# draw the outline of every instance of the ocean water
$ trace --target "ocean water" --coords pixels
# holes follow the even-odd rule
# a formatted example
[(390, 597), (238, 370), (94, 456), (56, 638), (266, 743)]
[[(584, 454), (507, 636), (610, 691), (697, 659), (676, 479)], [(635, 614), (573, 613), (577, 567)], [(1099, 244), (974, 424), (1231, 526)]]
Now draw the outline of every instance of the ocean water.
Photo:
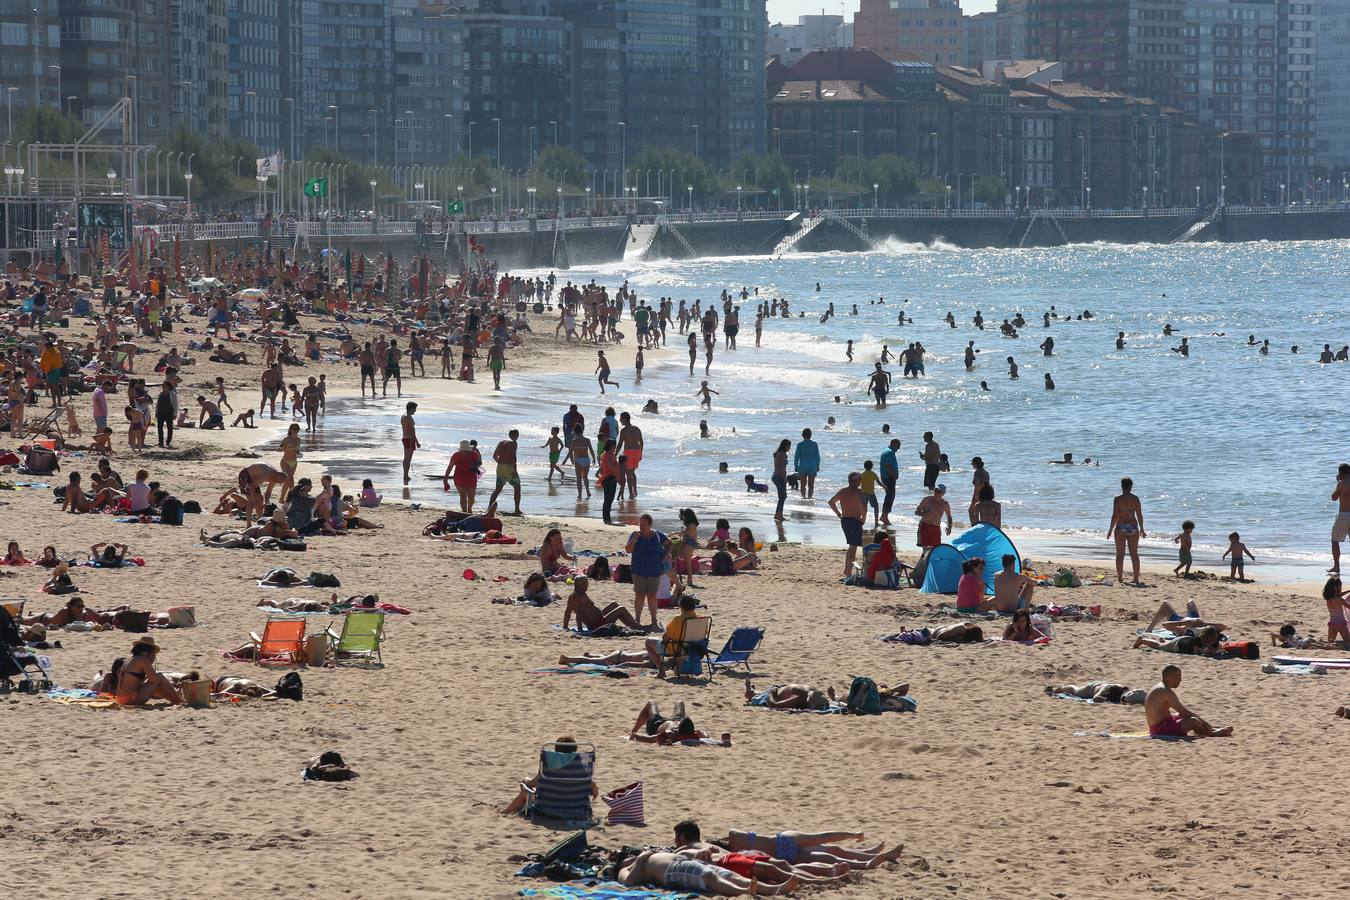
[[(580, 404), (592, 438), (605, 405), (632, 412), (646, 437), (638, 506), (623, 506), (625, 518), (647, 509), (668, 525), (678, 507), (694, 506), (708, 532), (719, 515), (773, 538), (772, 496), (745, 494), (744, 474), (766, 481), (777, 442), (812, 427), (824, 458), (814, 503), (789, 498), (789, 520), (778, 536), (839, 544), (838, 528), (825, 502), (850, 471), (879, 456), (891, 435), (903, 441), (897, 516), (902, 545), (912, 544), (911, 511), (922, 494), (921, 433), (933, 430), (953, 469), (943, 476), (959, 523), (970, 496), (970, 459), (979, 454), (990, 470), (1009, 532), (1057, 549), (1076, 546), (1106, 555), (1104, 533), (1120, 477), (1131, 476), (1145, 508), (1148, 556), (1173, 558), (1170, 541), (1185, 518), (1196, 521), (1197, 557), (1215, 568), (1230, 531), (1238, 531), (1263, 565), (1315, 567), (1326, 561), (1336, 466), (1350, 457), (1338, 439), (1350, 363), (1318, 365), (1320, 347), (1349, 344), (1350, 243), (1342, 242), (1086, 246), (978, 251), (891, 243), (878, 252), (625, 263), (559, 273), (564, 280), (628, 283), (653, 304), (660, 296), (717, 303), (721, 288), (753, 292), (742, 308), (738, 352), (717, 348), (709, 380), (717, 395), (711, 412), (701, 411), (693, 394), (702, 378), (703, 354), (690, 378), (683, 336), (669, 332), (669, 358), (649, 354), (644, 381), (634, 385), (632, 370), (614, 371), (623, 388), (602, 398), (592, 377), (556, 375), (504, 376), (506, 391), (475, 413), (418, 416), (423, 445), (410, 499), (439, 504), (452, 502), (424, 475), (439, 474), (459, 439), (476, 438), (489, 451), (509, 427), (520, 428), (527, 513), (599, 516), (599, 499), (578, 507), (572, 482), (548, 489), (543, 441), (571, 402)], [(397, 405), (391, 400), (330, 411), (325, 430), (356, 446), (396, 445)], [(863, 390), (884, 343), (895, 353), (917, 339), (927, 348), (925, 377), (903, 380), (898, 361), (887, 366), (894, 376), (889, 409), (875, 410)], [(394, 457), (387, 449), (331, 462), (346, 474), (394, 483)], [(761, 349), (753, 347), (754, 294), (788, 299), (794, 318), (767, 321)], [(1020, 311), (1028, 321), (1019, 338), (1002, 337), (996, 326)], [(1047, 465), (1066, 452), (1100, 461), (1100, 467)], [(1040, 320), (1053, 304), (1061, 314), (1092, 310), (1092, 320)], [(961, 353), (972, 338), (980, 354), (974, 371), (965, 372)], [(1037, 347), (1047, 335), (1055, 338), (1054, 356), (1045, 358)], [(638, 414), (648, 397), (659, 401), (660, 416)], [(1172, 351), (1183, 335), (1191, 341), (1189, 359)], [(837, 316), (820, 325), (818, 316), (831, 301)], [(1018, 381), (1008, 378), (1008, 355), (1021, 367)], [(699, 420), (707, 418), (713, 437), (699, 438)], [(1271, 340), (1268, 357), (1247, 342)], [(978, 309), (987, 321), (982, 332), (971, 323)], [(854, 363), (844, 357), (848, 339), (854, 340)], [(1125, 332), (1126, 348), (1114, 349), (1118, 331)], [(914, 323), (896, 324), (901, 308)], [(1048, 371), (1058, 389), (1042, 387)]]

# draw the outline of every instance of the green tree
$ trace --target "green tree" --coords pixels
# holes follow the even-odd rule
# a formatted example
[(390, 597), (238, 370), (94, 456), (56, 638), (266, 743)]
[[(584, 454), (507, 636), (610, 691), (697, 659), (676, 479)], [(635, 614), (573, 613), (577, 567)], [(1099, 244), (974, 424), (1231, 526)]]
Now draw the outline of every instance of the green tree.
[(980, 177), (976, 180), (975, 189), (976, 200), (992, 207), (1003, 205), (1008, 193), (1007, 187), (999, 177), (986, 175)]
[(668, 184), (672, 186), (673, 203), (678, 207), (687, 203), (691, 195), (696, 206), (716, 201), (717, 186), (715, 178), (703, 162), (691, 154), (671, 147), (650, 147), (644, 149), (628, 162), (628, 179), (631, 184), (636, 172), (650, 170), (663, 173), (660, 180), (663, 186)]
[(79, 119), (68, 115), (51, 106), (45, 106), (34, 108), (26, 108), (14, 117), (12, 143), (73, 143), (83, 134), (86, 129)]
[(547, 180), (551, 187), (563, 184), (577, 185), (586, 183), (585, 174), (587, 170), (585, 161), (581, 155), (571, 149), (551, 145), (543, 148), (536, 158), (530, 174), (538, 180), (542, 188)]
[(745, 155), (734, 164), (722, 186), (725, 196), (729, 199), (734, 199), (737, 185), (742, 187), (743, 206), (750, 208), (778, 208), (785, 200), (787, 206), (791, 207), (793, 194), (792, 172), (780, 156), (771, 155)]
[(181, 152), (183, 159), (183, 170), (187, 172), (189, 156), (194, 177), (192, 188), (194, 205), (199, 202), (210, 203), (241, 199), (249, 194), (255, 169), (254, 162), (259, 155), (257, 149), (250, 143), (234, 138), (209, 137), (199, 134), (184, 124), (179, 126), (159, 148), (165, 155), (174, 159), (175, 163), (168, 167), (168, 191), (177, 194), (185, 194), (185, 183), (177, 164), (177, 157)]

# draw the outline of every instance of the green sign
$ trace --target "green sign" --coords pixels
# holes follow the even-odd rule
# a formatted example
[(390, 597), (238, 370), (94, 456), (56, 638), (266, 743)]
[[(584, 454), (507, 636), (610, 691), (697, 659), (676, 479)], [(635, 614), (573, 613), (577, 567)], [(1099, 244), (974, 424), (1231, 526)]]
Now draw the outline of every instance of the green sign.
[(447, 214), (464, 214), (464, 204), (462, 200), (452, 200), (447, 205)]
[(306, 182), (304, 186), (304, 195), (310, 197), (326, 197), (328, 194), (328, 178), (316, 178)]

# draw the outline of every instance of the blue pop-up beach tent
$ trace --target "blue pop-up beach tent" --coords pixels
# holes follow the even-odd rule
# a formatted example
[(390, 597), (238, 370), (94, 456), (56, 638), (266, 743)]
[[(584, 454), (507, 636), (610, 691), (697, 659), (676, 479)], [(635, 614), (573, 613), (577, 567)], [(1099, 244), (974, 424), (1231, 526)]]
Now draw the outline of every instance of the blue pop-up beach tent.
[(957, 592), (963, 561), (975, 557), (982, 557), (986, 562), (985, 568), (986, 594), (994, 593), (994, 576), (1002, 567), (1002, 555), (1011, 554), (1016, 558), (1015, 571), (1021, 571), (1020, 555), (1010, 538), (1000, 529), (986, 523), (980, 523), (933, 549), (928, 556), (921, 591), (927, 593), (953, 594)]

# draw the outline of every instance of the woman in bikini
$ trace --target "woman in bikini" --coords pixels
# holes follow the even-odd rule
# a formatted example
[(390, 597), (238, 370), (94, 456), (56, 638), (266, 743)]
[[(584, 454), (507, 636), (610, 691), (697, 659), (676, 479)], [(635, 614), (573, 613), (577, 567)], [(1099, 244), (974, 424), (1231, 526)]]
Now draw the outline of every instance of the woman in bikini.
[(118, 703), (125, 706), (141, 706), (153, 699), (164, 699), (175, 705), (181, 705), (185, 702), (182, 693), (166, 678), (155, 670), (154, 663), (159, 649), (153, 637), (145, 636), (138, 639), (132, 646), (131, 656), (120, 671), (115, 696)]
[(298, 423), (293, 423), (289, 426), (287, 434), (280, 443), (282, 457), (279, 463), (279, 467), (286, 477), (281, 490), (280, 501), (284, 502), (294, 483), (300, 449), (300, 427)]
[(1139, 540), (1146, 535), (1141, 504), (1139, 498), (1132, 493), (1133, 482), (1129, 477), (1121, 479), (1121, 494), (1114, 499), (1112, 516), (1107, 533), (1108, 538), (1114, 537), (1116, 549), (1116, 570), (1118, 582), (1123, 583), (1123, 570), (1124, 558), (1127, 548), (1131, 558), (1134, 584), (1140, 585), (1140, 564), (1138, 552)]
[(539, 549), (539, 557), (542, 571), (546, 578), (553, 580), (563, 580), (570, 574), (570, 569), (562, 564), (561, 560), (569, 560), (575, 562), (575, 557), (566, 552), (560, 529), (554, 528), (547, 533)]
[(591, 496), (588, 474), (594, 457), (594, 450), (591, 440), (584, 435), (584, 424), (577, 424), (574, 428), (572, 437), (567, 456), (559, 465), (565, 465), (571, 460), (577, 480), (577, 500), (581, 502), (583, 488), (587, 499)]
[(17, 541), (10, 541), (7, 546), (5, 557), (0, 563), (7, 566), (17, 566), (28, 565), (32, 562), (25, 557)]
[(1012, 619), (1006, 627), (1002, 637), (1003, 641), (1029, 642), (1036, 641), (1046, 636), (1032, 625), (1030, 612), (1025, 609), (1020, 609), (1013, 613)]

